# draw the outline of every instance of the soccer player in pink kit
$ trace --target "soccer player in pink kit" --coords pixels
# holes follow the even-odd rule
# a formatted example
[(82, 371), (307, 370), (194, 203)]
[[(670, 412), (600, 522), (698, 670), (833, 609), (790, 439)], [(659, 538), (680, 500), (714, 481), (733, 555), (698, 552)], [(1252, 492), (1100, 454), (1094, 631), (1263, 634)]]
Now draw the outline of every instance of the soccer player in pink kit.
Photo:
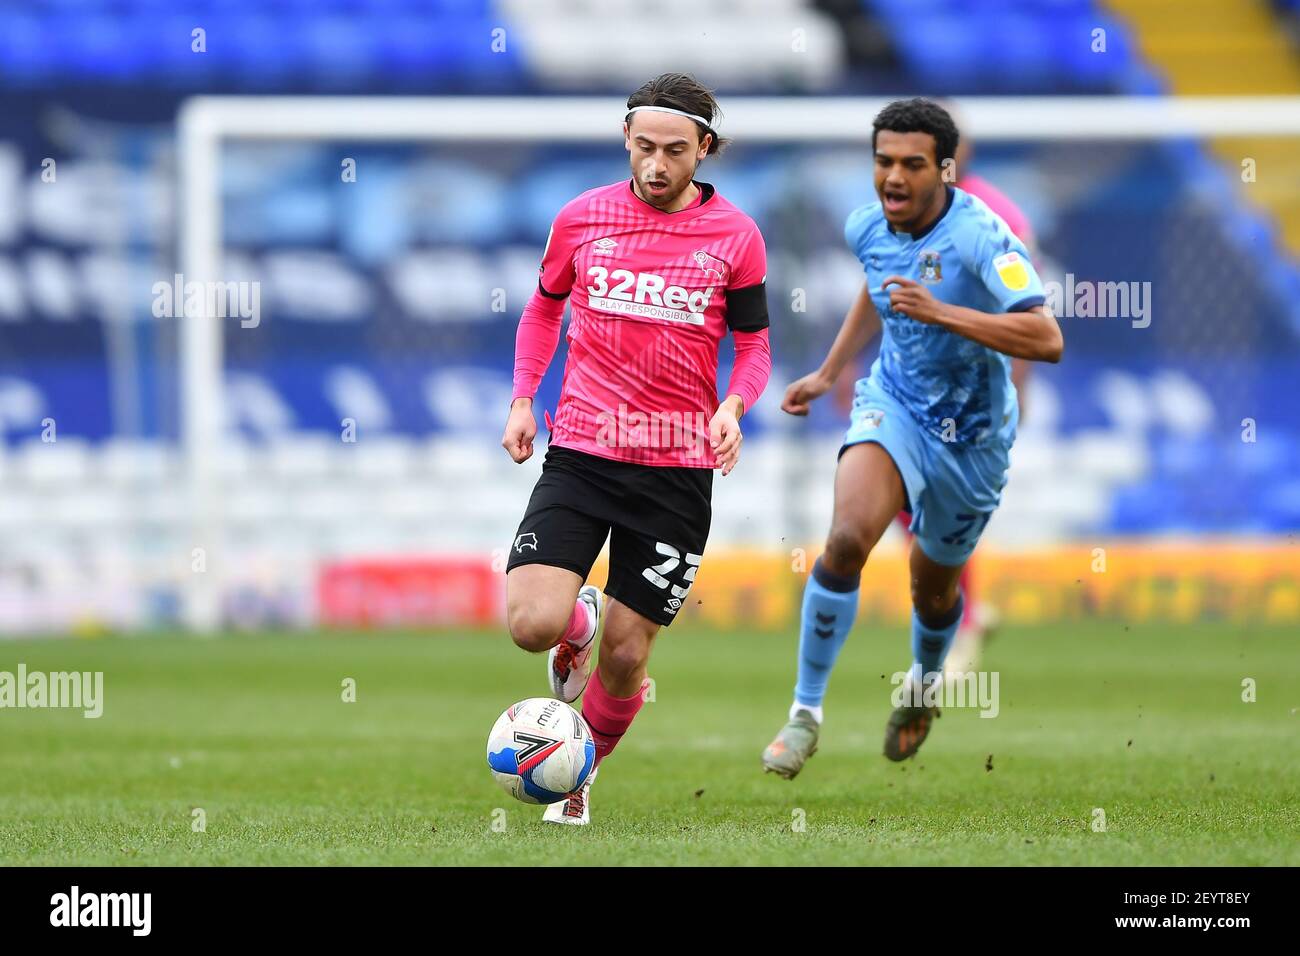
[[(508, 624), (514, 643), (531, 652), (549, 651), (547, 671), (553, 695), (570, 703), (583, 695), (582, 712), (595, 737), (597, 766), (614, 749), (642, 705), (647, 663), (655, 634), (675, 619), (700, 565), (710, 525), (713, 469), (727, 475), (738, 461), (742, 439), (739, 421), (761, 394), (771, 371), (765, 286), (767, 254), (755, 222), (694, 176), (700, 162), (720, 149), (714, 96), (688, 74), (665, 74), (641, 86), (628, 100), (623, 132), (633, 177), (585, 192), (564, 206), (554, 221), (542, 262), (538, 288), (522, 314), (516, 344), (514, 396), (502, 443), (517, 464), (531, 457), (537, 428), (531, 401), (556, 349), (565, 299), (570, 301), (569, 354), (543, 468), (513, 542), (507, 567)], [(587, 824), (593, 769), (582, 788), (546, 808), (544, 820)], [(728, 330), (734, 339), (735, 364), (723, 401), (717, 399), (717, 354)], [(585, 580), (608, 536), (611, 545), (605, 594)], [(600, 651), (595, 680), (589, 680), (598, 631)]]

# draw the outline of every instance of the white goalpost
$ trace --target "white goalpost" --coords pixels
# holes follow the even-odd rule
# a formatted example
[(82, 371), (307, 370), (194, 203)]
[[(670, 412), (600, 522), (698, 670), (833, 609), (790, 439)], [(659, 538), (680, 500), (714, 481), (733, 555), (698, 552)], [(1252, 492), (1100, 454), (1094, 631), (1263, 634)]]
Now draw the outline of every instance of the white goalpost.
[[(187, 100), (178, 116), (180, 270), (188, 283), (222, 280), (221, 151), (224, 143), (240, 140), (295, 141), (313, 140), (518, 143), (540, 142), (601, 143), (616, 138), (626, 106), (619, 97), (200, 97)], [(1300, 97), (983, 97), (955, 99), (965, 129), (982, 141), (1140, 141), (1165, 138), (1228, 136), (1288, 137), (1300, 135)], [(221, 626), (221, 596), (226, 570), (223, 553), (223, 504), (217, 466), (221, 452), (223, 343), (221, 318), (205, 313), (183, 316), (180, 334), (181, 428), (189, 501), (189, 529), (193, 569), (183, 590), (183, 621), (192, 632), (212, 633)], [(873, 115), (893, 97), (827, 97), (805, 98), (726, 97), (721, 132), (744, 143), (869, 144)]]

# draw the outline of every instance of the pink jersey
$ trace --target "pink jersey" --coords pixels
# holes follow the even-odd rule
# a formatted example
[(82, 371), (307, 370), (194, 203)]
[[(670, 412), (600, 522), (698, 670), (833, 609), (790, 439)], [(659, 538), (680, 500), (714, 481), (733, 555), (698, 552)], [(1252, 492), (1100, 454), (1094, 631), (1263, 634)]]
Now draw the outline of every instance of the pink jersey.
[(1013, 234), (1023, 242), (1033, 254), (1034, 238), (1032, 228), (1027, 218), (1011, 199), (989, 182), (975, 175), (967, 175), (960, 178), (958, 187), (981, 200), (1007, 224)]
[[(636, 196), (629, 179), (585, 192), (567, 204), (555, 218), (540, 270), (541, 292), (555, 299), (570, 294), (569, 352), (549, 443), (611, 459), (659, 466), (714, 467), (715, 458), (709, 446), (709, 422), (718, 406), (717, 375), (719, 345), (729, 329), (758, 332), (757, 323), (738, 322), (739, 304), (761, 301), (767, 261), (764, 243), (756, 223), (704, 183), (699, 203), (674, 213), (665, 213)], [(762, 306), (761, 326), (766, 328), (766, 308)]]

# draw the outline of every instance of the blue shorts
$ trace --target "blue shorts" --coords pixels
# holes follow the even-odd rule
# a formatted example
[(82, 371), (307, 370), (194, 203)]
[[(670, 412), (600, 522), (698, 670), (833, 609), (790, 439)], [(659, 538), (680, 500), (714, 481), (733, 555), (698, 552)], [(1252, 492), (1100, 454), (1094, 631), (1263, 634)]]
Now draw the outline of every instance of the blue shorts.
[(970, 557), (988, 521), (1000, 502), (1001, 492), (1006, 483), (1010, 448), (1014, 435), (977, 447), (947, 443), (926, 431), (902, 405), (868, 378), (857, 381), (850, 425), (839, 454), (852, 445), (867, 442), (878, 442), (893, 459), (903, 481), (912, 518), (911, 529), (924, 554), (939, 565), (960, 566)]

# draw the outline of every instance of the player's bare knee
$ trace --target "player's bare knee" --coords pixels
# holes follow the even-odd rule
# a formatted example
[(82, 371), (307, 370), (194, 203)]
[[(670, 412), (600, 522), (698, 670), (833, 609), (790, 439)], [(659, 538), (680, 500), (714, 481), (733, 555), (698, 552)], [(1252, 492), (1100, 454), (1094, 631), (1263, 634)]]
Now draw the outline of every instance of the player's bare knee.
[(940, 629), (949, 625), (951, 616), (956, 600), (956, 594), (952, 593), (923, 588), (914, 580), (912, 586), (912, 603), (922, 624), (929, 628)]
[(521, 621), (511, 625), (510, 630), (511, 638), (518, 647), (531, 653), (536, 653), (548, 650), (552, 643), (546, 633), (536, 627), (532, 621)]
[(833, 526), (827, 538), (825, 549), (822, 557), (823, 563), (831, 572), (848, 577), (859, 574), (864, 566), (870, 550), (869, 545), (860, 531), (849, 526)]
[(508, 628), (512, 639), (517, 646), (524, 650), (531, 652), (545, 651), (555, 644), (560, 629), (548, 615), (541, 613), (534, 607), (511, 607), (508, 612)]

